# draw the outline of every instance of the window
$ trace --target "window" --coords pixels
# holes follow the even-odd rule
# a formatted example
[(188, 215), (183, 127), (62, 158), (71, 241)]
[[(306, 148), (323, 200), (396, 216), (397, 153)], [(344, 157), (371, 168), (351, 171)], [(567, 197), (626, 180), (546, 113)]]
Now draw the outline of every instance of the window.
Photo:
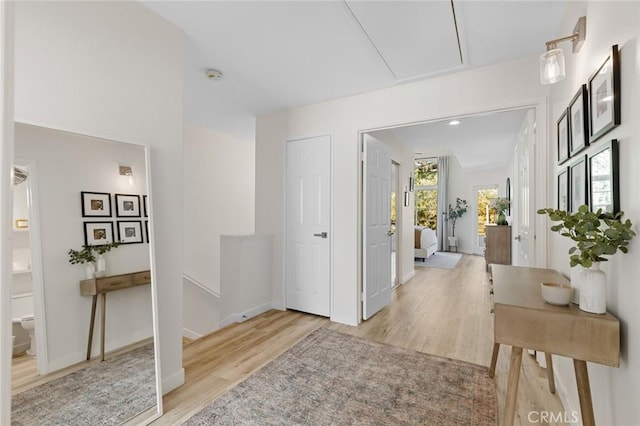
[(496, 215), (497, 212), (495, 208), (491, 207), (491, 200), (498, 197), (498, 191), (496, 186), (491, 188), (477, 189), (477, 246), (481, 248), (485, 247), (486, 225), (490, 223), (495, 223)]
[(437, 159), (432, 158), (426, 159), (418, 159), (415, 163), (414, 175), (415, 189), (415, 217), (414, 221), (416, 225), (424, 226), (436, 230), (438, 214), (438, 207), (437, 203), (438, 195), (437, 188), (438, 178)]

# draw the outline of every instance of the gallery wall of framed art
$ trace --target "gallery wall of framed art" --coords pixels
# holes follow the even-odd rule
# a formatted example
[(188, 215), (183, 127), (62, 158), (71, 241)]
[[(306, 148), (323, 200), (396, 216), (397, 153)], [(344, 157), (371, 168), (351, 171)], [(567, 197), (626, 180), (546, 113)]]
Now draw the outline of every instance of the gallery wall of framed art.
[(561, 113), (557, 120), (556, 133), (556, 203), (558, 209), (575, 213), (581, 205), (588, 205), (591, 211), (602, 211), (615, 213), (620, 210), (618, 148), (620, 141), (615, 139), (606, 140), (605, 135), (621, 124), (621, 103), (620, 60), (617, 45), (613, 45), (607, 55), (590, 76), (587, 82), (579, 87), (567, 106)]

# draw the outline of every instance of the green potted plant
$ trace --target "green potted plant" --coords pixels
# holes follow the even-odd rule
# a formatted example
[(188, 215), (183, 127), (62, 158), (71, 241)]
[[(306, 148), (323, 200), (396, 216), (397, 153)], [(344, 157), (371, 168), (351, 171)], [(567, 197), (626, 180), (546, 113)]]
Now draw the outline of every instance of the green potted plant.
[(98, 246), (93, 246), (92, 249), (97, 253), (96, 260), (96, 271), (95, 273), (96, 277), (102, 277), (106, 275), (106, 262), (104, 254), (108, 252), (113, 248), (117, 248), (120, 244), (118, 241)]
[(627, 253), (630, 240), (636, 235), (632, 228), (631, 220), (621, 221), (624, 212), (612, 213), (599, 210), (592, 213), (587, 205), (583, 205), (574, 213), (548, 208), (538, 210), (538, 214), (547, 214), (552, 222), (560, 222), (549, 229), (574, 241), (576, 245), (570, 248), (569, 252), (570, 267), (581, 265), (583, 269), (578, 287), (580, 309), (593, 313), (606, 313), (606, 276), (599, 268), (601, 262), (609, 260), (604, 256), (612, 256), (618, 252)]
[(509, 207), (510, 203), (510, 199), (504, 198), (499, 197), (492, 200), (492, 207), (496, 209), (497, 213), (496, 218), (496, 225), (508, 225), (506, 218), (505, 212)]
[(69, 264), (86, 264), (86, 275), (87, 279), (93, 278), (95, 273), (95, 264), (96, 258), (90, 245), (83, 245), (81, 250), (77, 250), (71, 249), (68, 251), (69, 259)]
[[(87, 279), (91, 279), (95, 276), (100, 277), (106, 275), (106, 263), (103, 255), (113, 248), (117, 248), (120, 243), (116, 242), (110, 243), (98, 246), (83, 245), (81, 250), (70, 249), (68, 253), (69, 255), (69, 263), (74, 264), (86, 264), (86, 273)], [(96, 268), (96, 262), (97, 264), (97, 271)]]
[(449, 246), (457, 247), (457, 237), (455, 237), (455, 231), (456, 221), (466, 213), (468, 208), (467, 201), (460, 198), (456, 198), (456, 203), (455, 207), (449, 204), (448, 210), (445, 214), (452, 225), (452, 236), (449, 237)]

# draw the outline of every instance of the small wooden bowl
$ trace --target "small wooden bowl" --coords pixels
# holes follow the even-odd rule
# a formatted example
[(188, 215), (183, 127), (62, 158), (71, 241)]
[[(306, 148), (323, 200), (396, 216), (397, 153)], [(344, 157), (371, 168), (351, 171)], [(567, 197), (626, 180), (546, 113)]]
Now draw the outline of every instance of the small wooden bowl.
[(545, 301), (550, 304), (564, 306), (569, 304), (572, 296), (573, 290), (571, 286), (567, 284), (563, 284), (548, 282), (543, 282), (540, 284), (542, 296)]

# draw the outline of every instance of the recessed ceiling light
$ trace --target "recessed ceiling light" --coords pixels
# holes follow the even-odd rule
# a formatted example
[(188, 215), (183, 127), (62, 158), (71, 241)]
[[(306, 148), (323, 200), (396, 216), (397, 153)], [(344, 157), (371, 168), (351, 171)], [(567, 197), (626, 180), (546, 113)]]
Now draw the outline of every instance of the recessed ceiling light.
[(451, 126), (456, 126), (460, 124), (460, 121), (458, 120), (453, 120), (448, 123)]
[(223, 75), (224, 74), (220, 71), (216, 69), (207, 69), (206, 71), (206, 75), (208, 79), (214, 80), (218, 80), (222, 79)]

